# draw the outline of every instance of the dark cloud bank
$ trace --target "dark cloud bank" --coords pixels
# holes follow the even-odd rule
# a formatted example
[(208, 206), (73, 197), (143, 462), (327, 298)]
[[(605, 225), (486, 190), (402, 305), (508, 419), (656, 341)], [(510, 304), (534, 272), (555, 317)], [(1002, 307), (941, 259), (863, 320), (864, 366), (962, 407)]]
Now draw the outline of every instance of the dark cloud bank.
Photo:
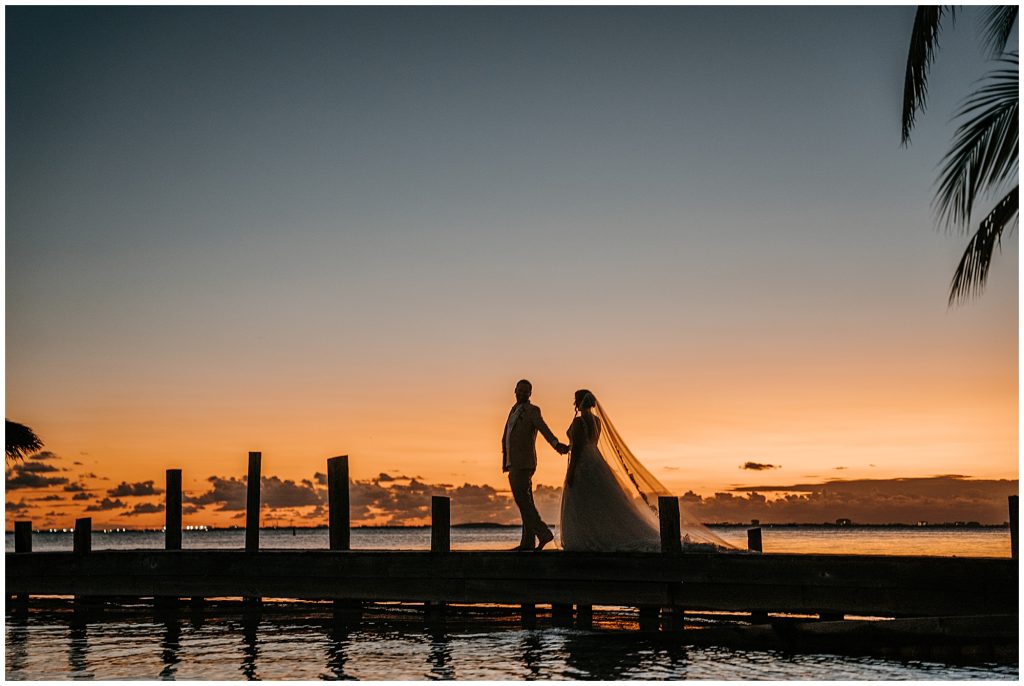
[[(823, 523), (843, 518), (866, 524), (973, 521), (998, 525), (1008, 520), (1007, 496), (1018, 493), (1018, 480), (978, 480), (956, 474), (923, 478), (834, 480), (819, 484), (803, 483), (785, 485), (738, 487), (705, 498), (691, 491), (681, 497), (682, 503), (702, 521), (744, 523), (756, 518), (764, 523)], [(350, 481), (350, 505), (353, 524), (421, 524), (429, 521), (431, 495), (451, 497), (452, 524), (476, 522), (518, 524), (519, 514), (504, 483), (501, 490), (489, 485), (430, 483), (419, 478), (382, 473), (371, 479)], [(65, 516), (85, 505), (84, 512), (106, 512), (121, 518), (164, 512), (163, 493), (152, 480), (135, 483), (124, 482), (107, 489), (86, 488), (85, 474), (72, 483), (66, 478), (46, 475), (59, 470), (48, 463), (59, 458), (51, 453), (7, 467), (7, 490), (40, 489), (46, 491), (6, 504), (7, 513), (17, 515), (29, 514), (32, 502), (47, 501), (61, 503), (70, 508)], [(325, 523), (327, 512), (327, 475), (317, 472), (309, 479), (294, 480), (271, 476), (261, 478), (261, 501), (265, 517), (280, 517), (315, 524)], [(207, 489), (198, 493), (185, 493), (183, 513), (201, 524), (205, 513), (224, 512), (241, 519), (246, 506), (246, 478), (209, 476)], [(544, 519), (557, 522), (562, 488), (537, 484), (534, 497)], [(748, 462), (740, 468), (757, 471), (775, 469), (776, 465)], [(98, 500), (89, 491), (98, 491), (105, 496)]]

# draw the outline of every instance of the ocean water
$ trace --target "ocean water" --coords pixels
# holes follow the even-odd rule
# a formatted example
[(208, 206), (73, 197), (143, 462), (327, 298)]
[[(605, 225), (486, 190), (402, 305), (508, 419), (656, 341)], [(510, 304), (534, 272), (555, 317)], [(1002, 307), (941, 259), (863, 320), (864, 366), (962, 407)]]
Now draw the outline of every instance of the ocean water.
[[(637, 633), (635, 610), (628, 608), (595, 608), (595, 631), (552, 627), (543, 605), (535, 628), (523, 628), (514, 609), (498, 607), (453, 607), (444, 625), (426, 625), (419, 608), (398, 604), (380, 604), (367, 609), (359, 623), (339, 626), (324, 603), (267, 601), (258, 615), (244, 610), (238, 602), (210, 603), (203, 612), (161, 612), (145, 601), (76, 616), (68, 599), (45, 599), (26, 612), (5, 614), (5, 678), (15, 680), (107, 679), (292, 680), (349, 679), (386, 680), (455, 679), (466, 680), (579, 679), (834, 680), (1017, 680), (1018, 664), (949, 664), (939, 661), (879, 658), (685, 646), (667, 636)], [(1009, 557), (1009, 537), (1007, 529), (763, 527), (765, 552), (794, 552), (951, 555)], [(428, 549), (430, 529), (357, 529), (351, 533), (354, 549)], [(516, 528), (453, 528), (452, 547), (458, 550), (510, 548), (519, 541)], [(262, 548), (328, 548), (327, 530), (268, 529), (261, 532)], [(94, 532), (93, 549), (163, 547), (161, 532)], [(185, 548), (242, 548), (244, 531), (184, 532)], [(33, 550), (71, 550), (71, 533), (35, 533)], [(745, 527), (717, 528), (719, 535), (742, 546), (745, 542)], [(13, 550), (13, 535), (7, 535), (7, 551)]]
[[(958, 556), (973, 557), (1011, 557), (1009, 529), (1004, 527), (862, 527), (762, 526), (763, 551), (767, 553), (801, 553)], [(356, 528), (351, 531), (351, 546), (355, 549), (421, 550), (430, 548), (430, 528)], [(517, 527), (454, 527), (451, 531), (451, 545), (454, 550), (490, 550), (510, 548), (518, 544), (520, 533)], [(260, 544), (263, 548), (328, 549), (328, 529), (261, 529)], [(108, 532), (93, 530), (92, 549), (163, 548), (164, 534), (158, 531), (128, 531)], [(244, 548), (245, 533), (243, 529), (219, 530), (183, 531), (183, 547), (189, 549), (220, 548)], [(73, 550), (72, 532), (37, 532), (33, 532), (33, 551)], [(724, 539), (740, 548), (746, 549), (746, 526), (716, 526), (712, 529)], [(14, 551), (14, 533), (6, 533), (6, 551)]]

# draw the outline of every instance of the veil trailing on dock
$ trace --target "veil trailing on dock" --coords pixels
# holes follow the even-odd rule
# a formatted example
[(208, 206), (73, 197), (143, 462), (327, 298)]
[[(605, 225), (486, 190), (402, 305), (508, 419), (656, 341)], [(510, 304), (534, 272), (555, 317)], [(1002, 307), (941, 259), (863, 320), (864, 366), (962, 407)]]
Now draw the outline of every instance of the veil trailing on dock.
[[(602, 427), (597, 443), (600, 453), (612, 471), (620, 485), (633, 499), (640, 498), (656, 515), (658, 512), (658, 497), (662, 496), (675, 497), (633, 454), (620, 436), (600, 402), (594, 408)], [(680, 527), (683, 543), (696, 544), (709, 544), (716, 547), (734, 549), (735, 547), (712, 532), (680, 503), (679, 508), (681, 520)]]

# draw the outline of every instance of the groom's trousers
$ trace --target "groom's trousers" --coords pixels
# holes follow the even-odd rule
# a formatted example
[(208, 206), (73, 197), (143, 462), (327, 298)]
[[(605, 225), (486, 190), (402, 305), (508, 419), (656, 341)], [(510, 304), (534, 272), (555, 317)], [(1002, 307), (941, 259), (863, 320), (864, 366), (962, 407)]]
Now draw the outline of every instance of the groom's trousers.
[(521, 514), (523, 525), (523, 531), (520, 545), (526, 547), (534, 547), (536, 543), (535, 538), (539, 536), (547, 539), (551, 533), (550, 529), (542, 520), (534, 503), (532, 491), (532, 478), (535, 470), (529, 469), (514, 469), (509, 470), (509, 481), (514, 500)]

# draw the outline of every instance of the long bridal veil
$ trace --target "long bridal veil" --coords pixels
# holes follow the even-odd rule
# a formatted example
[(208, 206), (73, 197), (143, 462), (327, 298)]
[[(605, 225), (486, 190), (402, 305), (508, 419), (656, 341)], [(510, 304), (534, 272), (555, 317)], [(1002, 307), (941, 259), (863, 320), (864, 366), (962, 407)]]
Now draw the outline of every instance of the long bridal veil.
[[(601, 404), (597, 402), (595, 409), (602, 426), (598, 441), (598, 449), (615, 476), (621, 488), (630, 495), (632, 499), (640, 498), (654, 513), (658, 513), (658, 496), (674, 497), (672, 493), (634, 456), (617, 431)], [(714, 546), (731, 549), (736, 548), (712, 532), (680, 503), (681, 533), (684, 542), (710, 544)]]

